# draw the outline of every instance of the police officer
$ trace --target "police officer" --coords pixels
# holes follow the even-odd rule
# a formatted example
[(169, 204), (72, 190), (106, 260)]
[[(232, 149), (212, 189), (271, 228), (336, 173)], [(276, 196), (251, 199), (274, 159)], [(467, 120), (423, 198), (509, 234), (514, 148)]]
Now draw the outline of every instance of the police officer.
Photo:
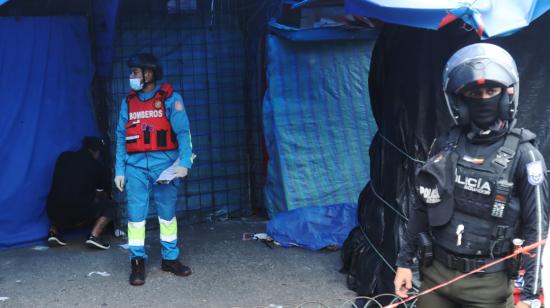
[[(192, 164), (192, 145), (188, 118), (180, 94), (174, 92), (172, 85), (168, 83), (162, 83), (162, 69), (156, 57), (150, 54), (141, 53), (131, 58), (127, 63), (131, 71), (129, 83), (132, 90), (127, 97), (122, 100), (116, 134), (117, 138), (115, 176), (115, 185), (122, 192), (126, 187), (128, 208), (128, 243), (131, 254), (131, 274), (128, 282), (133, 285), (143, 285), (145, 281), (145, 261), (147, 257), (144, 247), (146, 218), (148, 213), (150, 191), (152, 191), (158, 214), (162, 258), (161, 269), (179, 276), (187, 276), (191, 274), (191, 269), (178, 261), (179, 251), (177, 244), (177, 223), (175, 215), (179, 178), (185, 177)], [(168, 183), (161, 184), (157, 183), (158, 176), (169, 167), (174, 167), (176, 179)]]
[[(460, 49), (448, 61), (443, 74), (443, 88), (449, 110), (456, 124), (448, 133), (436, 139), (430, 151), (431, 158), (417, 173), (415, 183), (420, 206), (413, 207), (404, 242), (398, 256), (395, 280), (395, 294), (405, 298), (412, 285), (411, 267), (418, 248), (422, 259), (420, 270), (423, 291), (512, 253), (515, 245), (528, 245), (546, 238), (548, 187), (544, 158), (534, 145), (535, 135), (526, 129), (515, 128), (519, 89), (519, 78), (515, 62), (508, 52), (493, 44), (477, 43)], [(470, 276), (419, 298), (417, 306), (421, 308), (446, 307), (514, 307), (512, 292), (513, 283), (511, 278), (517, 275), (517, 260), (489, 267), (482, 273)], [(538, 307), (541, 272), (541, 247), (521, 259), (525, 272), (521, 301), (515, 307)]]

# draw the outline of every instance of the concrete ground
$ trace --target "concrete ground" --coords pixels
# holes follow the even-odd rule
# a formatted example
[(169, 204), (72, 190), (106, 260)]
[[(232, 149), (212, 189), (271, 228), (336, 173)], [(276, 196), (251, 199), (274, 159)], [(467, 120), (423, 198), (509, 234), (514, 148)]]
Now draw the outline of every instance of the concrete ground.
[[(340, 307), (345, 300), (355, 297), (355, 293), (346, 289), (345, 276), (337, 272), (341, 265), (339, 252), (314, 252), (299, 248), (286, 249), (279, 247), (271, 249), (259, 241), (242, 241), (242, 234), (246, 232), (265, 232), (265, 222), (234, 220), (209, 224), (180, 227), (180, 246), (184, 263), (192, 268), (194, 274), (184, 279), (161, 271), (158, 237), (158, 229), (147, 231), (147, 241), (149, 256), (146, 285), (134, 288), (127, 283), (130, 269), (127, 250), (120, 246), (126, 242), (115, 238), (111, 239), (111, 249), (104, 251), (90, 250), (83, 245), (83, 238), (69, 240), (68, 247), (49, 248), (44, 244), (29, 247), (0, 251), (0, 307), (192, 307), (295, 307), (307, 301), (319, 301), (330, 307)], [(326, 307), (317, 305), (305, 305), (304, 307)]]

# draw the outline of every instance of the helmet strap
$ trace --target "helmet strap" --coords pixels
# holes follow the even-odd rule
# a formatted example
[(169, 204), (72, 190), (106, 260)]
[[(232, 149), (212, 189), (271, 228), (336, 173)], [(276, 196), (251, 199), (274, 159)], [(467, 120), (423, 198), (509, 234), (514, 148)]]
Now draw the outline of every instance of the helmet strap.
[(458, 125), (464, 127), (469, 125), (470, 121), (470, 117), (468, 108), (466, 102), (463, 101), (460, 95), (458, 95), (454, 94), (452, 98), (454, 102), (454, 106), (453, 107), (455, 111)]

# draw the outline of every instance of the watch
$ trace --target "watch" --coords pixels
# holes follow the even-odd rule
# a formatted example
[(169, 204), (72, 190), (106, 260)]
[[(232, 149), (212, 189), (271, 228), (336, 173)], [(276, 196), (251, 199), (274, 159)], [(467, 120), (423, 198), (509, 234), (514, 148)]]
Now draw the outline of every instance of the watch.
[(541, 307), (541, 303), (539, 299), (534, 299), (532, 300), (521, 300), (521, 302), (527, 305), (531, 308), (539, 308)]

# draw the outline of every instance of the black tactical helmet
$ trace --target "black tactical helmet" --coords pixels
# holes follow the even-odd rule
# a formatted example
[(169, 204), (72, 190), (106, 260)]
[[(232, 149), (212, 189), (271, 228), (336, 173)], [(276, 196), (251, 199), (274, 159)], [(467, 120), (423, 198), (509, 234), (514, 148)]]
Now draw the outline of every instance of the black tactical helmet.
[(128, 61), (128, 67), (131, 68), (135, 67), (140, 68), (143, 70), (148, 69), (153, 70), (155, 80), (162, 80), (163, 76), (162, 68), (158, 60), (154, 55), (147, 53), (141, 53), (131, 57)]
[(498, 118), (504, 121), (510, 122), (514, 122), (517, 112), (519, 93), (519, 77), (515, 61), (507, 51), (500, 47), (492, 44), (484, 43), (477, 43), (465, 47), (457, 51), (448, 61), (443, 73), (443, 88), (448, 108), (455, 124), (463, 126), (468, 124), (470, 118), (466, 104), (462, 99), (461, 93), (473, 85), (490, 85), (502, 87), (505, 93), (499, 103)]

